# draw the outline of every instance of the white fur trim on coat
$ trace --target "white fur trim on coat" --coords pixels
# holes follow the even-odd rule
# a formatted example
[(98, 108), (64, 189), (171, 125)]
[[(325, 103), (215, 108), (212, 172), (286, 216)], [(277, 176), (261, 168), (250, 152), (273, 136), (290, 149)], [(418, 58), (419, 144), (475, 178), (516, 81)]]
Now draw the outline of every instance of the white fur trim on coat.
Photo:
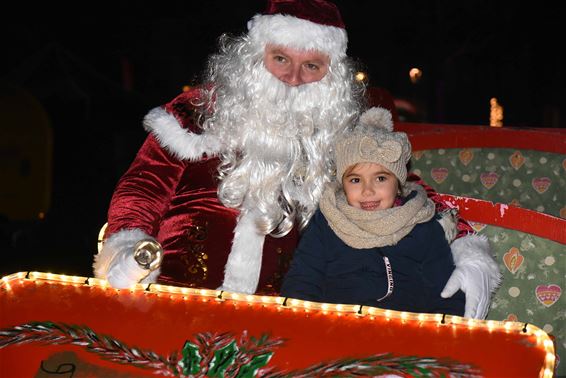
[(332, 62), (342, 59), (346, 56), (347, 42), (347, 34), (345, 30), (337, 27), (319, 24), (289, 15), (276, 14), (274, 15), (255, 15), (248, 23), (249, 35), (253, 41), (261, 46), (268, 44), (278, 45), (303, 50), (314, 50), (326, 53), (330, 58)]
[(219, 290), (241, 293), (252, 294), (257, 290), (262, 262), (263, 247), (265, 239), (265, 235), (258, 233), (253, 210), (244, 213), (238, 218), (238, 222), (234, 231), (234, 237), (231, 251), (228, 258), (225, 268), (225, 274), (223, 283)]
[(475, 234), (469, 234), (453, 241), (451, 247), (453, 259), (456, 266), (473, 265), (477, 267), (482, 271), (487, 273), (489, 277), (489, 284), (490, 292), (493, 293), (499, 286), (501, 282), (501, 274), (497, 263), (492, 254), (489, 242), (486, 236)]
[(182, 128), (176, 118), (160, 106), (151, 110), (145, 117), (143, 123), (145, 129), (153, 134), (160, 144), (163, 147), (178, 158), (194, 161), (201, 159), (204, 154), (211, 156), (217, 155), (221, 150), (222, 144), (217, 137), (205, 133), (201, 134), (196, 134)]
[(128, 230), (122, 230), (112, 235), (104, 242), (102, 250), (95, 256), (93, 265), (95, 278), (107, 280), (113, 288), (128, 288), (139, 282), (147, 283), (151, 283), (155, 282), (161, 269), (157, 269), (150, 273), (150, 271), (142, 268), (138, 265), (133, 256), (135, 244), (141, 240), (154, 239), (139, 229), (132, 229)]

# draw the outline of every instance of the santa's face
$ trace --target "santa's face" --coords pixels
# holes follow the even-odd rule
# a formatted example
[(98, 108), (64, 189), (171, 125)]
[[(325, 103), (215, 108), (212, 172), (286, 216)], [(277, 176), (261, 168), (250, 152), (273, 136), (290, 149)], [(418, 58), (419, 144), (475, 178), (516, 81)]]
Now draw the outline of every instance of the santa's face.
[(319, 81), (326, 76), (330, 62), (329, 57), (325, 54), (318, 51), (306, 51), (294, 49), (289, 47), (279, 46), (268, 44), (265, 48), (263, 60), (266, 69), (279, 80), (290, 86), (298, 86)]

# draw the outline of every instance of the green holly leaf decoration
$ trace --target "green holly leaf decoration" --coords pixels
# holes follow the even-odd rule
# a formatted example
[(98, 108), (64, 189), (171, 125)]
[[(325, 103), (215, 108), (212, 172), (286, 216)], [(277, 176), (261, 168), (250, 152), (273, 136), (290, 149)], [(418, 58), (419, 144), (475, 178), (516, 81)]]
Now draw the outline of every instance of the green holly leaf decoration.
[(214, 352), (214, 356), (210, 362), (207, 376), (210, 377), (223, 378), (226, 371), (234, 362), (238, 351), (238, 347), (236, 346), (236, 342), (233, 340), (232, 342)]
[(198, 373), (200, 369), (200, 362), (203, 360), (199, 352), (199, 347), (196, 345), (187, 341), (184, 346), (182, 352), (182, 358), (178, 364), (181, 369), (183, 375), (193, 375)]
[(256, 376), (258, 370), (263, 367), (267, 365), (273, 354), (272, 351), (271, 353), (267, 353), (253, 357), (250, 362), (241, 366), (236, 377), (237, 378), (252, 378)]

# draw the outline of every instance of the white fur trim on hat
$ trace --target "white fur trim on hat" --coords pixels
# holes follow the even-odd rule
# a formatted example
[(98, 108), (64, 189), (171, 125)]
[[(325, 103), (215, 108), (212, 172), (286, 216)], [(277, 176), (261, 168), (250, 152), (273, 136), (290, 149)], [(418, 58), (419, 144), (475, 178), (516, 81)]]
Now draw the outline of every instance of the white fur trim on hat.
[(182, 128), (176, 118), (160, 106), (151, 110), (145, 117), (143, 123), (145, 129), (153, 134), (159, 142), (161, 146), (180, 159), (185, 159), (193, 161), (201, 159), (204, 153), (210, 156), (217, 155), (221, 150), (222, 144), (217, 137), (206, 133), (200, 134), (196, 134)]
[(345, 30), (337, 27), (319, 24), (292, 16), (280, 14), (273, 15), (256, 15), (248, 23), (249, 35), (253, 41), (261, 45), (271, 44), (283, 46), (301, 50), (313, 50), (322, 52), (329, 55), (331, 62), (341, 59), (346, 56), (347, 43), (347, 34)]

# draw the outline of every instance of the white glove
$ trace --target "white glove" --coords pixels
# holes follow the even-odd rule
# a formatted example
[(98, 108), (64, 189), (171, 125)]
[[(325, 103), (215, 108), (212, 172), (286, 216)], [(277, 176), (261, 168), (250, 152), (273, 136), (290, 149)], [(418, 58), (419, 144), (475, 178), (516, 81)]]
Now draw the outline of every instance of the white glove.
[(106, 276), (106, 279), (111, 286), (115, 288), (129, 288), (133, 286), (149, 275), (150, 270), (141, 268), (134, 258), (133, 255), (133, 250), (126, 253), (117, 254), (109, 266)]
[(445, 237), (449, 244), (454, 240), (458, 232), (457, 223), (458, 225), (458, 210), (454, 208), (448, 209), (439, 213), (440, 218), (438, 221), (444, 230), (445, 234)]
[(122, 230), (113, 235), (105, 241), (102, 249), (96, 257), (93, 265), (95, 277), (107, 280), (110, 285), (115, 288), (129, 288), (143, 280), (143, 283), (155, 282), (159, 273), (159, 269), (151, 271), (150, 269), (143, 269), (134, 258), (134, 246), (141, 240), (154, 239), (139, 229), (133, 229), (131, 230)]
[(501, 274), (498, 266), (491, 254), (489, 243), (486, 237), (475, 234), (471, 234), (455, 240), (451, 246), (453, 256), (456, 267), (452, 275), (445, 286), (441, 294), (444, 299), (453, 296), (460, 289), (466, 294), (465, 317), (483, 319), (487, 316), (492, 295), (500, 284), (501, 280)]

